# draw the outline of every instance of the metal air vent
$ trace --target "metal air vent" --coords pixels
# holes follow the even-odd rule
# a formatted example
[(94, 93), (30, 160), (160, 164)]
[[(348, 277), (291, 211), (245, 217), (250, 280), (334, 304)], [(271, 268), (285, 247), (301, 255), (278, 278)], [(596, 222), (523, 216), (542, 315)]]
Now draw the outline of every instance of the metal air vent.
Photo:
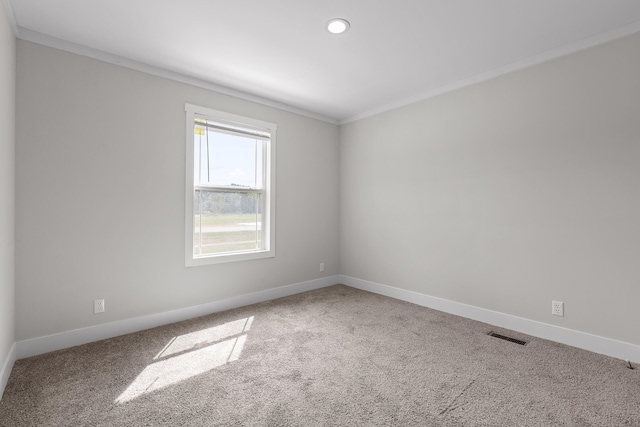
[(521, 345), (526, 345), (528, 341), (525, 341), (499, 334), (492, 331), (487, 334), (490, 336), (504, 340), (515, 343)]

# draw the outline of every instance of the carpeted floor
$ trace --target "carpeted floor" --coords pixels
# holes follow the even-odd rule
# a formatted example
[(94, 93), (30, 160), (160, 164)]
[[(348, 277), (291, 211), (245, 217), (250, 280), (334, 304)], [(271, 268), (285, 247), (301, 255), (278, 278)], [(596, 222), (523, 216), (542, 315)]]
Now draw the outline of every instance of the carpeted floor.
[[(505, 330), (381, 296), (340, 285), (17, 361), (0, 405), (0, 426), (461, 426), (640, 426), (640, 369), (630, 370), (623, 361)], [(491, 330), (530, 342), (523, 346), (486, 335)]]

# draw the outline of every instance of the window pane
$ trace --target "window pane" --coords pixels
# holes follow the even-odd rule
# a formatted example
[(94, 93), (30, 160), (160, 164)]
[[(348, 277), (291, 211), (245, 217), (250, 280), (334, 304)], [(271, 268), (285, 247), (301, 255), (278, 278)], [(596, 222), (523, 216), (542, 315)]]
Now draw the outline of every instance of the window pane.
[(263, 141), (247, 137), (230, 134), (209, 129), (196, 124), (194, 135), (194, 185), (241, 186), (255, 188), (262, 188), (263, 182)]
[(203, 190), (195, 190), (194, 199), (194, 257), (230, 252), (263, 249), (262, 234), (262, 195), (258, 193), (230, 192)]

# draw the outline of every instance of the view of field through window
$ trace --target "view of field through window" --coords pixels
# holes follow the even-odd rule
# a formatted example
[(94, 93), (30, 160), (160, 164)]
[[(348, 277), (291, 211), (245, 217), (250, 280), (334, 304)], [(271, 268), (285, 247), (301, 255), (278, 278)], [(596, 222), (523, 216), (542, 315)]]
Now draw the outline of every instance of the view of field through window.
[(263, 175), (264, 141), (258, 138), (249, 137), (233, 129), (221, 129), (211, 125), (205, 120), (196, 118), (194, 132), (194, 257), (210, 255), (263, 249), (262, 233), (264, 197)]

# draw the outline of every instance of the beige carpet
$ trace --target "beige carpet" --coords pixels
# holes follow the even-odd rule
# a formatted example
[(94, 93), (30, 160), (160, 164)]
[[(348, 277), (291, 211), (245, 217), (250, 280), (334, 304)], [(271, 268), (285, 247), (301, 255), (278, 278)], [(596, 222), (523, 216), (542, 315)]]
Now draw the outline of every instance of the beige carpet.
[[(56, 352), (16, 362), (0, 406), (0, 425), (8, 426), (379, 426), (640, 426), (640, 369), (631, 370), (622, 361), (509, 331), (340, 285)], [(491, 330), (530, 342), (523, 346), (486, 335)]]

